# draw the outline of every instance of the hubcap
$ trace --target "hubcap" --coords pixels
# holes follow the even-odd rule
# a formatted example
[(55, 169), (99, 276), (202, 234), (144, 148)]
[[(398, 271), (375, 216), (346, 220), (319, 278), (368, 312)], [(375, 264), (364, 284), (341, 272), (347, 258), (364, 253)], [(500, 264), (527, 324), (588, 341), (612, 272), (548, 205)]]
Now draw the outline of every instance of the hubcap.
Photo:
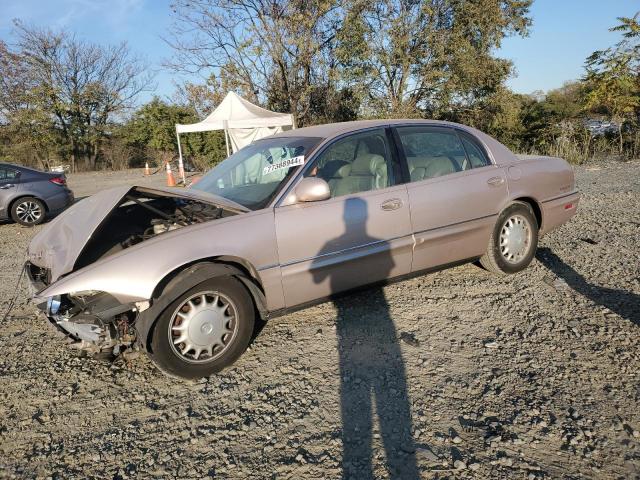
[(532, 235), (530, 226), (526, 218), (520, 215), (514, 215), (507, 219), (502, 228), (500, 234), (500, 250), (503, 257), (507, 262), (515, 264), (520, 262), (528, 253), (530, 248)]
[(169, 324), (168, 334), (170, 344), (175, 354), (187, 362), (202, 363), (213, 360), (221, 355), (233, 341), (237, 332), (236, 308), (231, 300), (218, 292), (208, 291), (196, 294), (190, 297), (175, 311)]
[(37, 221), (42, 215), (42, 210), (39, 204), (35, 202), (31, 201), (26, 201), (19, 204), (16, 208), (16, 214), (18, 218), (22, 221), (26, 223), (33, 223)]

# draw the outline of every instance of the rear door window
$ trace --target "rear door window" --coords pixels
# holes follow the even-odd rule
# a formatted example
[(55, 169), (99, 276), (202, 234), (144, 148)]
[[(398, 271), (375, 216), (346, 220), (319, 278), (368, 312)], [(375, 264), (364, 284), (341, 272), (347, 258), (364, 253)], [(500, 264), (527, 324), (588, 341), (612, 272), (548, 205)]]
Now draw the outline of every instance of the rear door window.
[(412, 182), (424, 180), (471, 169), (471, 165), (468, 159), (460, 138), (453, 130), (446, 128), (423, 126), (397, 127), (398, 134), (406, 158)]
[(0, 167), (0, 181), (9, 181), (14, 180), (18, 177), (18, 173), (16, 170), (6, 167)]
[(460, 136), (464, 147), (470, 162), (473, 168), (477, 168), (489, 165), (490, 162), (487, 156), (484, 152), (482, 148), (478, 145), (476, 141), (472, 139), (466, 134), (460, 132)]

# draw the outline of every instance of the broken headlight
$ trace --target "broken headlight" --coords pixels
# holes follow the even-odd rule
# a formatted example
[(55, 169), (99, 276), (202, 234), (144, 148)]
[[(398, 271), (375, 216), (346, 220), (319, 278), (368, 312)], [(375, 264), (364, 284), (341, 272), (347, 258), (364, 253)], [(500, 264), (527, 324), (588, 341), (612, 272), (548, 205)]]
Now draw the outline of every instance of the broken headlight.
[(53, 316), (57, 315), (60, 309), (61, 305), (61, 299), (60, 295), (55, 295), (47, 299), (47, 303), (46, 312), (48, 316)]

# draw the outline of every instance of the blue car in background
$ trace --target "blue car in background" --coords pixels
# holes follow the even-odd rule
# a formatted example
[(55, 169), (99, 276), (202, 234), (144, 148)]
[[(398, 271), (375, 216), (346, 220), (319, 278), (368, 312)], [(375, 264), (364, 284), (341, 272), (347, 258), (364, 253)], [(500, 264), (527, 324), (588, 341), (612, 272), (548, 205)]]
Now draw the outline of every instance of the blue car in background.
[(48, 214), (56, 213), (63, 210), (74, 202), (73, 192), (67, 186), (65, 173), (48, 173), (22, 166), (0, 163), (0, 220), (11, 219), (20, 224), (30, 226), (42, 223)]

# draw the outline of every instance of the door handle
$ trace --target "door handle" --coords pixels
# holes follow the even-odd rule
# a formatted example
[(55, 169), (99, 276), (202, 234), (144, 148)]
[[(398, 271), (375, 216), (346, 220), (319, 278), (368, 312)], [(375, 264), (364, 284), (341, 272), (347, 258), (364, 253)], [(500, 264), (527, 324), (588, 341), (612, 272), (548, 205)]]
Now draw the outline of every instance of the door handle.
[(487, 180), (487, 184), (488, 184), (491, 186), (499, 186), (503, 184), (504, 182), (504, 178), (499, 176), (495, 176), (497, 177), (493, 177)]
[(14, 184), (8, 184), (0, 186), (0, 189), (7, 189), (11, 188), (15, 186)]
[(384, 201), (381, 205), (381, 209), (387, 211), (397, 210), (398, 209), (402, 207), (403, 203), (401, 199), (393, 198), (395, 199), (391, 199)]

